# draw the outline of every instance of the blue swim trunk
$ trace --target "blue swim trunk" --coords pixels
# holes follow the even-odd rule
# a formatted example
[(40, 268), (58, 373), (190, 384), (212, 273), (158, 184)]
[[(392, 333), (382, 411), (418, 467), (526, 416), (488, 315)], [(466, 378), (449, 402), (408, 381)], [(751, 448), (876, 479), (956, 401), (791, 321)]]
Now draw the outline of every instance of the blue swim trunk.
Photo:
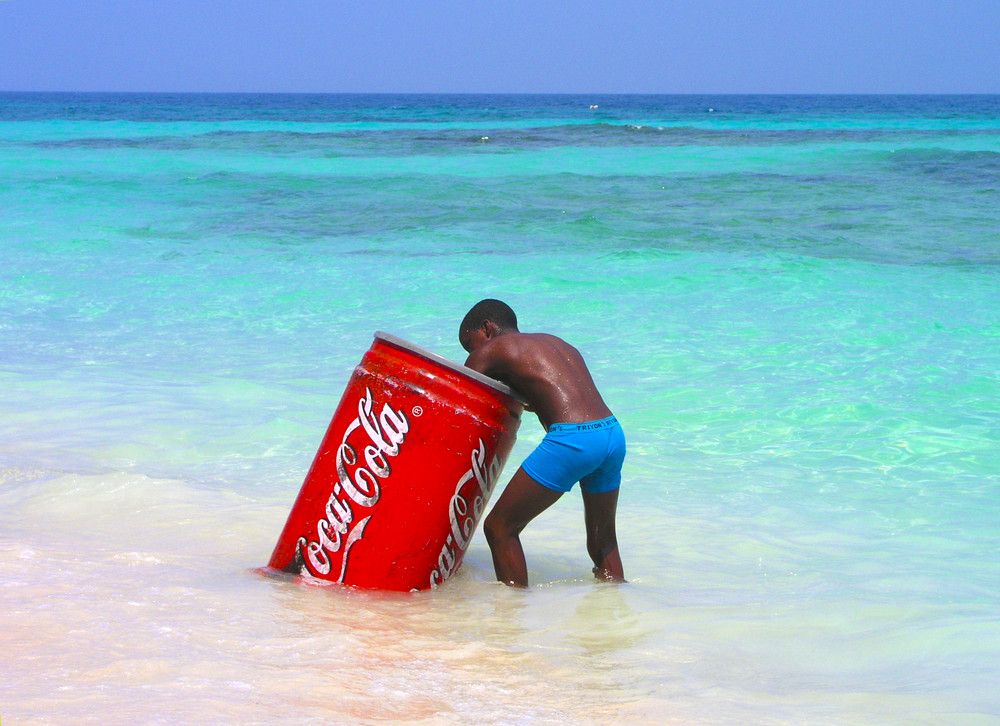
[(530, 477), (545, 487), (561, 492), (568, 492), (578, 480), (584, 493), (600, 493), (612, 491), (620, 487), (622, 466), (626, 452), (625, 438), (621, 426), (614, 416), (602, 420), (584, 423), (560, 423), (551, 425), (541, 443), (524, 461), (521, 466)]

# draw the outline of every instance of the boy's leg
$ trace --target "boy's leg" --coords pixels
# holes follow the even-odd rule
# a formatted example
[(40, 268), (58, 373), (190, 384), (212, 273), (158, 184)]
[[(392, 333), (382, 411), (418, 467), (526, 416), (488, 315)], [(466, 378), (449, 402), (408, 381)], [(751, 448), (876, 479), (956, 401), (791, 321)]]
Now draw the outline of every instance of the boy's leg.
[(582, 492), (585, 512), (585, 521), (587, 536), (587, 550), (595, 565), (594, 574), (599, 579), (614, 582), (625, 582), (616, 536), (615, 522), (619, 488), (611, 491), (598, 493), (590, 492)]
[(538, 483), (519, 467), (484, 522), (484, 532), (491, 550), (497, 579), (509, 585), (528, 587), (528, 578), (525, 560), (519, 534), (527, 524), (561, 497), (563, 493), (545, 487)]

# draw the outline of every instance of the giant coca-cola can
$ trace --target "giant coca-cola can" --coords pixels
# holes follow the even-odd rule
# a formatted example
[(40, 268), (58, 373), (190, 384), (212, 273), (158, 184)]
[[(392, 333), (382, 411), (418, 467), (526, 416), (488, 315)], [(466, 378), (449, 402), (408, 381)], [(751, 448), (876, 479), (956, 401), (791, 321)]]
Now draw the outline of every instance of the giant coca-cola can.
[(503, 384), (388, 334), (376, 332), (374, 342), (355, 369), (299, 493), (270, 560), (270, 568), (359, 587), (406, 591), (435, 587), (456, 572), (513, 445), (523, 406), (515, 393)]

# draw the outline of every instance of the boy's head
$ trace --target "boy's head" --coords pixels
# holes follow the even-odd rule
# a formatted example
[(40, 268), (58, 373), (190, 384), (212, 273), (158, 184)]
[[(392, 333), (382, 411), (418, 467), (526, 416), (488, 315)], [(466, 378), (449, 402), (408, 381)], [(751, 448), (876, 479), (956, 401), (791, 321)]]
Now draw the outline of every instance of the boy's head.
[(459, 340), (464, 349), (470, 353), (492, 337), (505, 332), (518, 330), (515, 312), (507, 304), (495, 299), (484, 299), (472, 307), (466, 315), (461, 324), (459, 334)]

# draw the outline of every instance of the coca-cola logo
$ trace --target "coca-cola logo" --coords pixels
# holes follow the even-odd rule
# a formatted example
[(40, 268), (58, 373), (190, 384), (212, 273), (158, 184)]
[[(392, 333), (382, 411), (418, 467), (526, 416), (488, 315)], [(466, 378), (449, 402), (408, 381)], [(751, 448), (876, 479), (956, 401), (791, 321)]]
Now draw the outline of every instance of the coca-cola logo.
[[(448, 578), (455, 572), (463, 554), (467, 548), (479, 520), (500, 475), (502, 468), (502, 463), (495, 455), (488, 465), (486, 463), (487, 453), (485, 444), (480, 437), (477, 447), (471, 452), (471, 466), (458, 481), (454, 493), (449, 502), (450, 533), (441, 549), (438, 559), (438, 567), (430, 573), (430, 587), (435, 587)], [(476, 488), (467, 487), (468, 482), (475, 479)], [(469, 490), (463, 495), (463, 488)]]
[[(346, 429), (336, 453), (336, 468), (338, 479), (325, 506), (323, 518), (316, 524), (316, 539), (299, 538), (296, 547), (296, 558), (312, 575), (326, 577), (332, 569), (331, 556), (341, 551), (341, 569), (336, 582), (343, 583), (347, 568), (350, 549), (362, 538), (371, 514), (355, 522), (355, 507), (373, 508), (381, 496), (382, 481), (391, 475), (390, 458), (397, 456), (409, 430), (409, 423), (405, 414), (385, 404), (378, 415), (374, 414), (375, 404), (370, 389), (366, 388), (365, 395), (359, 400), (357, 417)], [(350, 443), (351, 435), (360, 428), (368, 438)]]

